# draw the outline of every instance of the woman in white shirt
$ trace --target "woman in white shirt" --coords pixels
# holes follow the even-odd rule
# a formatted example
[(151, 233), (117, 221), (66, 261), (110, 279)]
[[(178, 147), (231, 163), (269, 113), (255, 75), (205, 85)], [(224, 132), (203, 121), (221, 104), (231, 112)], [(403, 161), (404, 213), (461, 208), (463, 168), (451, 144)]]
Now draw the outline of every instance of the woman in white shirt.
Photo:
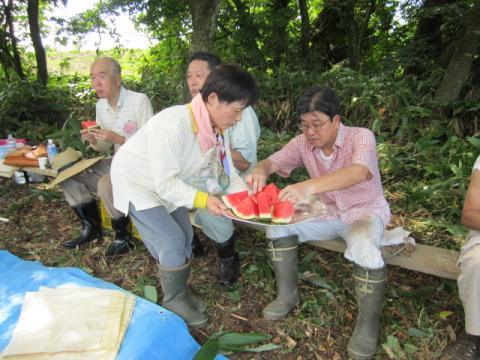
[(150, 254), (157, 260), (164, 298), (162, 305), (181, 316), (189, 325), (197, 327), (207, 325), (204, 302), (190, 294), (187, 284), (190, 271), (191, 243), (193, 233), (188, 214), (190, 208), (205, 208), (215, 215), (220, 216), (228, 211), (218, 195), (245, 190), (246, 186), (233, 165), (228, 137), (223, 135), (225, 130), (235, 125), (242, 117), (242, 112), (246, 107), (255, 103), (258, 97), (258, 89), (254, 78), (238, 66), (225, 64), (212, 71), (205, 82), (201, 92), (189, 104), (170, 107), (157, 114), (130, 139), (117, 153), (113, 161), (111, 173), (115, 207), (126, 214), (130, 214)]

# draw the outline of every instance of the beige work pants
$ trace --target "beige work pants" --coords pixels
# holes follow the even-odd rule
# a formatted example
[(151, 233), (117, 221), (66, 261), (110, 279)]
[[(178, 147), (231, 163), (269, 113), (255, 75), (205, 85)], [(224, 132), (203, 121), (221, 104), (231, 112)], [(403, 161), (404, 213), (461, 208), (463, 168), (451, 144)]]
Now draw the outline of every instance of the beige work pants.
[(110, 171), (111, 159), (102, 159), (87, 169), (64, 181), (59, 184), (63, 191), (67, 202), (73, 207), (92, 200), (95, 193), (101, 199), (106, 211), (111, 218), (117, 219), (125, 215), (113, 207), (113, 196), (110, 175)]
[(465, 315), (465, 329), (468, 334), (480, 336), (480, 244), (462, 249), (462, 254), (459, 262), (461, 272), (457, 280), (460, 298), (463, 304)]

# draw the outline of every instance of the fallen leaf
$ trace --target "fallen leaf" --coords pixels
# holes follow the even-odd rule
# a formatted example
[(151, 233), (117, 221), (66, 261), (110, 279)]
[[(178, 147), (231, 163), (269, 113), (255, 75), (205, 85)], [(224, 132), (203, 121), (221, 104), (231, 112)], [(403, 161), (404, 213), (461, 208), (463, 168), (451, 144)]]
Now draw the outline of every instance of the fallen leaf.
[(286, 337), (287, 343), (287, 347), (290, 349), (294, 349), (297, 344), (297, 343), (294, 339), (289, 336)]

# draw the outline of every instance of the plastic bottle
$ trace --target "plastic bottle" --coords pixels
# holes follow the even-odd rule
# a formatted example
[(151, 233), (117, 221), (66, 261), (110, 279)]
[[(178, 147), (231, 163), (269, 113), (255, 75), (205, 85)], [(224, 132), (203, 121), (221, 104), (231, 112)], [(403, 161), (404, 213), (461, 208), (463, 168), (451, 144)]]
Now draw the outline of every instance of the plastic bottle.
[(58, 153), (58, 152), (57, 148), (52, 139), (48, 139), (47, 148), (48, 160), (51, 165), (52, 163), (52, 162), (55, 157)]
[(7, 140), (7, 147), (8, 151), (15, 150), (16, 148), (16, 141), (13, 135), (9, 134)]

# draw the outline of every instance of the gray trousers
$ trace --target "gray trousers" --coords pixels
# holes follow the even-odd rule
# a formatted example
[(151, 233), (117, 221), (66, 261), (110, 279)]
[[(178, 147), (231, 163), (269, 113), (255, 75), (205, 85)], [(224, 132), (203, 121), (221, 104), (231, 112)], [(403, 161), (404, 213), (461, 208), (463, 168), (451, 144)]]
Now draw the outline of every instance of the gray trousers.
[(211, 213), (206, 209), (196, 209), (194, 220), (195, 224), (202, 228), (204, 233), (209, 238), (217, 243), (224, 243), (228, 241), (233, 234), (234, 229), (232, 220), (226, 217), (222, 216), (216, 216)]
[(91, 194), (97, 194), (98, 198), (100, 198), (108, 214), (113, 220), (124, 216), (124, 214), (117, 210), (113, 205), (113, 195), (110, 174), (111, 159), (102, 159), (87, 169), (64, 181), (59, 184), (63, 191), (67, 202), (73, 207), (89, 201), (95, 197)]
[(191, 244), (193, 236), (193, 231), (187, 208), (181, 207), (170, 213), (163, 206), (137, 211), (134, 205), (130, 202), (129, 207), (129, 214), (137, 228), (145, 245), (152, 256), (157, 262), (164, 267), (178, 267), (185, 264), (192, 255), (192, 251)]

